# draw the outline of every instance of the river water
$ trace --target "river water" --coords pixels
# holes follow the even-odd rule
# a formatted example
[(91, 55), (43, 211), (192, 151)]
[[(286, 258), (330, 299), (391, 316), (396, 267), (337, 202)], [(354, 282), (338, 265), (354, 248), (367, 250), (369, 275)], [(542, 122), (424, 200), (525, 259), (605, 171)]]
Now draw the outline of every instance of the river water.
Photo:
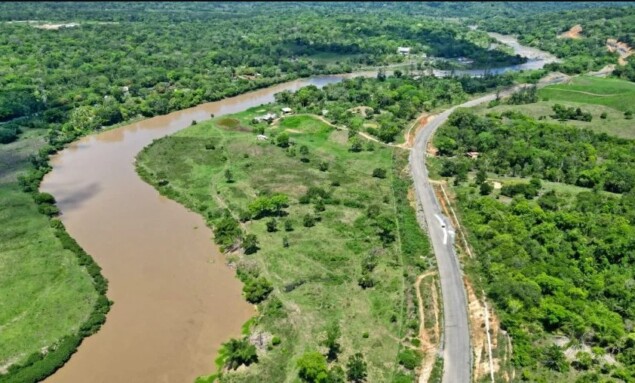
[[(210, 118), (210, 114), (220, 115), (232, 113), (273, 101), (275, 93), (285, 90), (296, 90), (311, 83), (319, 87), (358, 75), (375, 76), (375, 71), (334, 76), (321, 76), (290, 82), (142, 121), (82, 138), (54, 156), (51, 161), (53, 169), (43, 180), (41, 190), (55, 196), (68, 232), (99, 264), (109, 282), (108, 297), (115, 301), (101, 330), (85, 340), (66, 365), (45, 381), (52, 383), (149, 382), (192, 382), (197, 376), (213, 372), (215, 356), (221, 343), (240, 334), (241, 325), (256, 312), (241, 296), (241, 285), (212, 241), (212, 233), (199, 215), (162, 196), (151, 186), (142, 181), (135, 172), (134, 159), (139, 151), (156, 139), (173, 133), (190, 125), (193, 120), (202, 121)], [(472, 75), (482, 75), (484, 71), (466, 71)], [(534, 60), (543, 66), (546, 60)]]

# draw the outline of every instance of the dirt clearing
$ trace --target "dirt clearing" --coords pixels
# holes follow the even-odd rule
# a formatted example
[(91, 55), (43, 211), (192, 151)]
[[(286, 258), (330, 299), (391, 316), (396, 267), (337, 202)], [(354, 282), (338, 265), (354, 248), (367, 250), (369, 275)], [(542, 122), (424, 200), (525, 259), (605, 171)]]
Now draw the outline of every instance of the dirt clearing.
[(582, 25), (578, 24), (570, 28), (570, 29), (557, 37), (562, 38), (579, 39), (583, 36), (580, 35), (583, 30)]

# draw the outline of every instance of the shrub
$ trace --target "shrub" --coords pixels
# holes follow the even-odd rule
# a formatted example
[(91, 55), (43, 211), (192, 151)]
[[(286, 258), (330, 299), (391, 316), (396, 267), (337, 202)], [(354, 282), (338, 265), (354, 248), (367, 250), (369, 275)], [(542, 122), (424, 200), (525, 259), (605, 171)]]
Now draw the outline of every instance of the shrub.
[(284, 132), (282, 132), (276, 136), (276, 144), (280, 147), (281, 147), (285, 148), (289, 146), (289, 137), (288, 133)]
[(607, 118), (607, 114), (606, 112), (602, 112), (600, 116), (601, 119), (605, 119)]
[(421, 357), (418, 352), (410, 349), (403, 349), (398, 355), (398, 359), (399, 363), (405, 368), (409, 370), (414, 370), (420, 363)]
[(386, 177), (386, 170), (381, 168), (375, 168), (372, 173), (372, 176), (378, 178), (382, 179)]
[(308, 352), (302, 355), (298, 361), (297, 366), (299, 370), (299, 376), (303, 382), (326, 382), (328, 378), (328, 372), (326, 359), (323, 355), (316, 351)]
[(51, 194), (47, 193), (37, 193), (34, 198), (34, 199), (37, 204), (53, 204), (56, 202), (54, 197)]
[(303, 218), (303, 225), (306, 227), (311, 227), (315, 225), (315, 218), (311, 215), (307, 213)]
[(276, 218), (271, 218), (270, 220), (266, 222), (267, 232), (276, 232), (277, 230), (277, 221), (274, 219)]
[(359, 286), (363, 289), (372, 288), (375, 284), (375, 282), (371, 275), (367, 272), (363, 272), (362, 276), (359, 278), (358, 282)]
[(270, 282), (263, 277), (259, 277), (248, 280), (245, 284), (243, 288), (243, 292), (247, 301), (253, 304), (260, 303), (266, 299), (273, 289), (273, 287)]
[(245, 254), (252, 254), (258, 251), (259, 249), (258, 245), (259, 245), (257, 238), (255, 234), (247, 234), (243, 240), (242, 246), (243, 246)]
[(237, 340), (239, 339), (230, 339), (229, 341), (223, 344), (223, 349), (225, 356), (225, 366), (229, 369), (236, 369), (243, 364), (247, 366), (258, 361), (258, 359), (255, 346), (249, 343), (248, 339)]
[(272, 339), (272, 345), (276, 346), (280, 344), (281, 343), (281, 339), (277, 336), (274, 336)]

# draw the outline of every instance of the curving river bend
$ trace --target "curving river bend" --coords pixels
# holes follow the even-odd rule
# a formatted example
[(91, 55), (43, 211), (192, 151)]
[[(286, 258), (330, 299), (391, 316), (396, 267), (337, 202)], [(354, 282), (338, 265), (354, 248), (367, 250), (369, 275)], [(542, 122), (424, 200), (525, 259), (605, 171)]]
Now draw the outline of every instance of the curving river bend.
[[(162, 196), (151, 186), (142, 181), (135, 172), (134, 159), (138, 152), (155, 139), (168, 135), (191, 125), (192, 120), (202, 121), (210, 118), (211, 112), (217, 116), (241, 111), (248, 108), (273, 101), (273, 94), (285, 90), (295, 90), (310, 84), (321, 86), (359, 75), (375, 76), (375, 72), (361, 72), (346, 75), (322, 76), (290, 82), (142, 121), (82, 138), (54, 156), (51, 161), (53, 169), (42, 181), (41, 190), (55, 195), (66, 229), (103, 269), (103, 274), (109, 281), (108, 297), (115, 302), (101, 330), (85, 340), (66, 365), (45, 381), (53, 383), (148, 382), (191, 382), (198, 376), (212, 372), (214, 359), (221, 343), (240, 334), (241, 325), (256, 312), (241, 296), (241, 285), (212, 241), (212, 233), (199, 215)], [(500, 71), (540, 68), (554, 59), (543, 52), (530, 61), (530, 66), (518, 66), (496, 69)], [(526, 54), (525, 48), (506, 36), (502, 36), (519, 54)], [(484, 71), (463, 71), (470, 75), (482, 75)]]

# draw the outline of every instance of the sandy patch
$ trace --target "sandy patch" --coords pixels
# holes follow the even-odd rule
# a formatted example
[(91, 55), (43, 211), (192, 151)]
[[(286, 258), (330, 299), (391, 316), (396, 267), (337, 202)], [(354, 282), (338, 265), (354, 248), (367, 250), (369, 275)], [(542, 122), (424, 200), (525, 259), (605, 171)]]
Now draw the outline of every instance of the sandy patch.
[(429, 115), (425, 113), (420, 115), (417, 119), (404, 134), (405, 143), (399, 146), (406, 148), (411, 148), (413, 147), (416, 136), (420, 129), (424, 128), (428, 123), (434, 119), (435, 115)]
[(626, 59), (631, 56), (633, 52), (631, 48), (626, 43), (620, 42), (615, 39), (607, 39), (606, 45), (608, 52), (616, 52), (621, 56), (618, 60), (618, 64), (622, 66), (626, 65)]
[(494, 189), (497, 190), (502, 188), (502, 184), (500, 182), (494, 181), (493, 184)]
[(578, 24), (569, 29), (568, 31), (567, 31), (557, 37), (562, 38), (579, 39), (582, 37), (580, 35), (583, 30), (582, 25)]
[(62, 28), (70, 28), (79, 26), (80, 24), (76, 23), (58, 24), (50, 24), (46, 23), (48, 24), (34, 25), (35, 28), (46, 30), (58, 30)]

